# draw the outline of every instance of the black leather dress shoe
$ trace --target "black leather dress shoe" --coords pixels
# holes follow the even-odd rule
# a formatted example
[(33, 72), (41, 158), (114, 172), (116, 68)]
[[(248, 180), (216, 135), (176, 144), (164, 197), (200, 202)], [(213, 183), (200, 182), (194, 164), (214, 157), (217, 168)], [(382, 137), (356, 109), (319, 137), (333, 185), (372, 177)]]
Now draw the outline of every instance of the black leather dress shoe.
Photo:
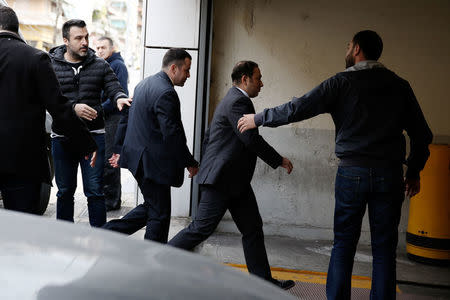
[(295, 286), (295, 282), (292, 280), (279, 280), (272, 278), (271, 282), (278, 286), (279, 287), (285, 290), (288, 290)]

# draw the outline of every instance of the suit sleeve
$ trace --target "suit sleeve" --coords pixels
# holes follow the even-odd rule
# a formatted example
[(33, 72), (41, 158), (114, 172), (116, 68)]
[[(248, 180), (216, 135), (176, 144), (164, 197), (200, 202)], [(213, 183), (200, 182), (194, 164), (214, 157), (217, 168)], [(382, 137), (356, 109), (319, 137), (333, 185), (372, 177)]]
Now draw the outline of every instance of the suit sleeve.
[(193, 167), (198, 166), (198, 162), (194, 159), (187, 146), (185, 132), (182, 124), (179, 99), (175, 91), (170, 91), (163, 94), (155, 103), (155, 111), (163, 138), (164, 142), (172, 146), (174, 152), (173, 154), (177, 159), (180, 167)]
[(123, 110), (119, 113), (121, 113), (121, 117), (118, 124), (116, 131), (113, 147), (112, 152), (118, 154), (122, 153), (121, 152), (125, 137), (128, 124), (129, 111), (129, 107), (127, 106), (123, 108)]
[(203, 141), (201, 150), (203, 154), (204, 152), (205, 154), (206, 148), (209, 142), (210, 132), (210, 128), (209, 126), (205, 132)]
[(336, 94), (339, 89), (339, 86), (336, 78), (332, 77), (324, 82), (303, 96), (299, 98), (294, 97), (291, 101), (276, 107), (265, 110), (255, 116), (255, 122), (257, 126), (263, 125), (269, 127), (276, 127), (299, 121), (305, 120), (323, 113), (331, 112), (337, 96)]
[(423, 169), (430, 154), (428, 147), (432, 140), (433, 136), (412, 89), (408, 83), (406, 88), (407, 90), (407, 101), (406, 105), (407, 109), (405, 113), (406, 120), (405, 129), (410, 139), (410, 153), (407, 159), (406, 163), (408, 167), (406, 174), (406, 178), (413, 179), (420, 179), (419, 173)]
[(257, 128), (242, 133), (237, 129), (237, 125), (238, 121), (242, 116), (244, 114), (250, 114), (255, 112), (253, 105), (249, 98), (243, 97), (233, 103), (231, 109), (228, 113), (228, 119), (235, 133), (244, 144), (247, 147), (257, 154), (260, 158), (274, 169), (281, 165), (282, 161), (281, 155), (272, 147), (260, 136)]
[(53, 123), (60, 129), (60, 133), (66, 136), (73, 141), (73, 143), (77, 148), (77, 152), (82, 156), (89, 154), (96, 150), (97, 148), (96, 144), (85, 124), (78, 118), (73, 110), (73, 107), (66, 97), (62, 95), (59, 84), (51, 64), (50, 59), (46, 53), (40, 54), (35, 77), (37, 81), (38, 98), (42, 101), (47, 111), (49, 112), (53, 119)]
[(117, 77), (114, 73), (110, 66), (105, 61), (104, 68), (104, 83), (103, 90), (106, 94), (109, 99), (113, 102), (114, 106), (116, 106), (117, 99), (122, 98), (128, 98), (128, 97), (124, 90), (121, 86)]

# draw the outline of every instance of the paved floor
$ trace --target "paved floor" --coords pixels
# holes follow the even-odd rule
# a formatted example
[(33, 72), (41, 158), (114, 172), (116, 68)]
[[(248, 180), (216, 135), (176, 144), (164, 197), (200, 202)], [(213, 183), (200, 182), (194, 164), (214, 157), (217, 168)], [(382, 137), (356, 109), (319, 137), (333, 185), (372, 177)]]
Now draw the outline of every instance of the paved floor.
[[(326, 300), (326, 292), (325, 287), (327, 274), (325, 272), (303, 271), (272, 267), (272, 276), (281, 280), (294, 280), (296, 284), (289, 292), (301, 299), (322, 299)], [(354, 300), (365, 299), (370, 299), (371, 278), (364, 276), (353, 276), (352, 281), (352, 294), (351, 298)], [(400, 300), (405, 299), (416, 300), (439, 299), (445, 299), (445, 295), (440, 295), (432, 296), (428, 293), (425, 295), (416, 292), (408, 293), (401, 289), (397, 285), (397, 299)], [(239, 265), (229, 264), (232, 266), (246, 272), (245, 265)]]
[[(325, 299), (325, 285), (326, 275), (331, 249), (331, 241), (298, 240), (290, 238), (271, 236), (265, 238), (270, 265), (275, 268), (273, 272), (275, 277), (282, 279), (293, 279), (297, 281), (297, 287), (290, 291), (301, 299)], [(450, 267), (436, 267), (425, 265), (408, 260), (405, 249), (401, 247), (398, 251), (397, 267), (398, 287), (398, 299), (450, 299)], [(223, 263), (233, 264), (238, 266), (245, 264), (241, 243), (240, 236), (236, 235), (217, 232), (204, 243), (199, 246), (195, 251), (216, 261)], [(368, 299), (370, 288), (371, 262), (370, 247), (361, 244), (358, 248), (353, 271), (354, 278), (353, 282), (354, 288), (352, 299)], [(86, 201), (80, 186), (75, 193), (75, 222), (89, 226)], [(122, 201), (122, 207), (119, 211), (108, 212), (108, 219), (118, 218), (124, 215), (135, 206), (134, 189), (123, 190)], [(169, 234), (170, 238), (189, 223), (189, 218), (173, 218)], [(51, 218), (56, 218), (56, 188), (53, 188), (49, 206), (44, 216)], [(143, 239), (144, 230), (140, 230), (129, 238)], [(122, 180), (132, 180), (130, 174), (125, 173)]]

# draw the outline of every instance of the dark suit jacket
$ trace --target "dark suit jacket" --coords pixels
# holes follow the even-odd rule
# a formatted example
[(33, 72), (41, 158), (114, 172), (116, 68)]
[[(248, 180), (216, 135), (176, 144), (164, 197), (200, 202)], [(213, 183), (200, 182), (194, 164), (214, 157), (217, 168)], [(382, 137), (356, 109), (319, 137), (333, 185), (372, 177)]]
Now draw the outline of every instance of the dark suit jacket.
[(212, 121), (210, 127), (205, 136), (203, 155), (199, 172), (197, 179), (199, 184), (211, 184), (221, 188), (233, 194), (238, 194), (248, 187), (252, 178), (254, 172), (257, 156), (273, 168), (276, 168), (281, 165), (282, 158), (259, 134), (258, 129), (249, 130), (241, 134), (237, 128), (237, 123), (240, 117), (244, 114), (255, 113), (254, 106), (250, 99), (246, 96), (236, 87), (232, 87), (217, 107)]
[(46, 152), (45, 110), (47, 109), (52, 116), (54, 122), (59, 124), (64, 135), (72, 139), (79, 145), (79, 156), (93, 152), (97, 147), (86, 127), (73, 111), (72, 106), (62, 94), (48, 55), (41, 51), (26, 45), (16, 34), (4, 32), (0, 34), (0, 138), (1, 142), (0, 155), (3, 159), (0, 165), (0, 172), (35, 178), (50, 183), (50, 175)]
[(141, 162), (143, 169), (144, 177), (160, 184), (165, 184), (178, 187), (183, 184), (185, 167), (198, 165), (186, 145), (186, 137), (181, 119), (180, 102), (178, 96), (170, 79), (165, 72), (161, 71), (153, 76), (146, 78), (136, 86), (131, 107), (122, 117), (117, 129), (114, 153), (120, 153), (120, 166), (129, 169), (135, 177)]

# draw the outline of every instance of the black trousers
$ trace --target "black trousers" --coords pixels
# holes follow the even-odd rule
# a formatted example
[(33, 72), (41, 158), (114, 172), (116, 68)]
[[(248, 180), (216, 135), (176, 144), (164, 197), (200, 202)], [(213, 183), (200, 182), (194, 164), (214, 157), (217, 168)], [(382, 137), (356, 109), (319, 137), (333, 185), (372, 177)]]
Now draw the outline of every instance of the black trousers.
[(108, 159), (112, 156), (113, 152), (114, 140), (118, 124), (121, 117), (119, 114), (113, 114), (105, 117), (105, 159), (103, 177), (103, 191), (105, 198), (105, 203), (107, 208), (111, 208), (116, 209), (120, 208), (121, 204), (121, 181), (120, 168), (114, 168), (109, 164)]
[(5, 209), (29, 213), (35, 213), (39, 202), (40, 196), (41, 181), (37, 179), (9, 174), (0, 173), (0, 191), (2, 195), (3, 203)]
[(102, 228), (127, 234), (132, 234), (146, 226), (146, 232), (144, 238), (150, 240), (162, 243), (167, 243), (170, 223), (171, 211), (171, 199), (170, 186), (156, 183), (148, 179), (143, 178), (142, 172), (138, 171), (136, 178), (139, 187), (144, 197), (144, 203), (137, 206), (122, 218), (109, 221)]
[(253, 274), (268, 280), (272, 278), (265, 247), (262, 220), (258, 208), (254, 193), (250, 185), (248, 187), (245, 192), (238, 196), (232, 196), (218, 189), (211, 185), (200, 185), (201, 196), (196, 217), (189, 226), (178, 233), (174, 238), (169, 241), (169, 245), (183, 249), (190, 250), (208, 238), (214, 231), (228, 208), (232, 217), (242, 235), (242, 239), (244, 254), (249, 272)]

